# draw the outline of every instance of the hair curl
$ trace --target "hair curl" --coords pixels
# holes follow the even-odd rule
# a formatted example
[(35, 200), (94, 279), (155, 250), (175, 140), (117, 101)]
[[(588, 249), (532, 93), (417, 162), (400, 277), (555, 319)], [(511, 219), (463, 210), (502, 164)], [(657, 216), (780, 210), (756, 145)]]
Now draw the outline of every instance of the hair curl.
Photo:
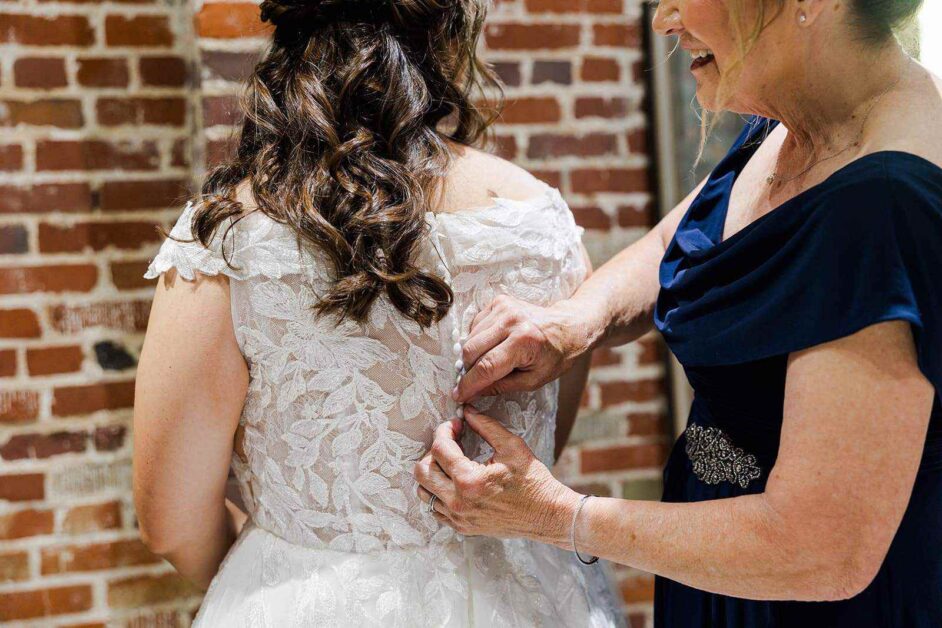
[(260, 211), (297, 231), (299, 244), (307, 243), (326, 253), (331, 266), (331, 283), (314, 307), (318, 313), (364, 321), (376, 299), (385, 293), (399, 312), (426, 327), (443, 318), (454, 298), (444, 280), (419, 268), (415, 260), (426, 232), (425, 214), (451, 160), (448, 142), (471, 146), (481, 139), (497, 114), (484, 95), (500, 91), (494, 73), (476, 57), (476, 49), (486, 13), (487, 0), (266, 0), (260, 4), (261, 18), (275, 26), (270, 47), (249, 78), (241, 100), (245, 115), (235, 157), (217, 167), (207, 176), (193, 223), (193, 234), (207, 244), (224, 219), (241, 217), (244, 207), (235, 199), (237, 186), (247, 179)]

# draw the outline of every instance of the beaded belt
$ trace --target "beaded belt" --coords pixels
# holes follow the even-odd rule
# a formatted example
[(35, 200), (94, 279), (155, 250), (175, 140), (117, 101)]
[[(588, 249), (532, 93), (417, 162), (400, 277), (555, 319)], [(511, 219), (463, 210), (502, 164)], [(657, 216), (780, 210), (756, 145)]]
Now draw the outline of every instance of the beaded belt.
[(704, 427), (691, 423), (685, 431), (686, 443), (685, 451), (693, 466), (693, 470), (698, 479), (708, 484), (715, 485), (725, 481), (747, 488), (750, 483), (761, 476), (762, 472), (755, 456), (734, 445), (729, 437), (716, 427)]

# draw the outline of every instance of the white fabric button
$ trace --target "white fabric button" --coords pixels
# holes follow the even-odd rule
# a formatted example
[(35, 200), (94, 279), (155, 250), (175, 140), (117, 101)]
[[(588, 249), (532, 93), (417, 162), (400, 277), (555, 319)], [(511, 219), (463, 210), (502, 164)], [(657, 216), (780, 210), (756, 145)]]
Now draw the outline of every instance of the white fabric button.
[(456, 342), (460, 340), (460, 332), (458, 328), (455, 328), (452, 332), (452, 340)]
[(457, 354), (461, 354), (463, 346), (458, 342), (456, 342), (453, 346), (453, 352)]
[(455, 363), (455, 370), (460, 372), (464, 367), (464, 362), (460, 359), (458, 359)]
[(464, 409), (462, 404), (458, 404), (456, 411), (456, 415), (458, 419), (463, 419), (464, 415)]

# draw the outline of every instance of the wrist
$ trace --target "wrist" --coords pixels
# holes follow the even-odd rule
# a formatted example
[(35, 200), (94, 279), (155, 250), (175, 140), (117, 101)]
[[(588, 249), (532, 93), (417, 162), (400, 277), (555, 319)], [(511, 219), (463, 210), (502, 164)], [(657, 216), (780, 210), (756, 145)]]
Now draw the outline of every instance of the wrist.
[(552, 307), (556, 314), (553, 323), (551, 333), (555, 337), (554, 344), (562, 351), (565, 360), (570, 362), (593, 350), (603, 338), (608, 324), (603, 313), (588, 303), (583, 303), (575, 299), (569, 299), (555, 303)]
[(553, 545), (565, 549), (570, 549), (570, 535), (572, 518), (579, 505), (582, 495), (563, 484), (558, 482), (543, 511), (544, 513), (543, 520), (533, 527), (535, 534), (533, 540)]

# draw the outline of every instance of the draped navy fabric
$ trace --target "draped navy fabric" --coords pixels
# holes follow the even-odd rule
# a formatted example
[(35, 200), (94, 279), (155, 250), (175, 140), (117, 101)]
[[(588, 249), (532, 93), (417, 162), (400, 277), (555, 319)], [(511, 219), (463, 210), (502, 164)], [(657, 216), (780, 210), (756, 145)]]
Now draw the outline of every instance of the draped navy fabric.
[(868, 627), (879, 628), (942, 628), (942, 350), (942, 169), (925, 159), (904, 152), (882, 151), (859, 159), (724, 240), (723, 233), (731, 190), (736, 177), (777, 122), (753, 117), (682, 219), (662, 261), (655, 324), (685, 369), (695, 393), (686, 431), (677, 441), (665, 469), (664, 501), (694, 502), (762, 492), (777, 455), (782, 421), (786, 367), (789, 353), (843, 337), (879, 322), (897, 319), (911, 323), (920, 368), (937, 390), (920, 468), (909, 506), (881, 570), (866, 591), (848, 601), (814, 603), (751, 601), (703, 592), (660, 577), (657, 581), (655, 623), (660, 628)]

